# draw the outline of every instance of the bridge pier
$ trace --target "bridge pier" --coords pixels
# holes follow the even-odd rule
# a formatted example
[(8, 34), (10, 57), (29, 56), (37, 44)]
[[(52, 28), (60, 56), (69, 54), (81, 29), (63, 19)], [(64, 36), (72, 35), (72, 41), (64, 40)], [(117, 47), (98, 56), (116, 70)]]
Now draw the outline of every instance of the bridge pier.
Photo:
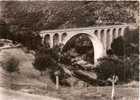
[(116, 38), (119, 37), (119, 28), (116, 28)]
[(124, 34), (125, 28), (122, 28), (121, 30), (121, 34), (119, 35), (124, 36)]
[(98, 31), (97, 36), (100, 41), (101, 38), (101, 29), (98, 29)]
[(113, 34), (112, 36), (113, 28), (111, 28), (109, 34), (109, 38), (108, 36), (109, 40), (108, 49), (111, 49), (111, 44), (113, 40)]
[(54, 45), (53, 40), (53, 35), (50, 35), (50, 48), (53, 48), (53, 43)]
[(62, 42), (62, 36), (63, 35), (59, 34), (59, 44), (63, 43)]
[(104, 35), (103, 40), (104, 48), (106, 51), (107, 47), (107, 43), (106, 45), (107, 39), (107, 29), (104, 30)]

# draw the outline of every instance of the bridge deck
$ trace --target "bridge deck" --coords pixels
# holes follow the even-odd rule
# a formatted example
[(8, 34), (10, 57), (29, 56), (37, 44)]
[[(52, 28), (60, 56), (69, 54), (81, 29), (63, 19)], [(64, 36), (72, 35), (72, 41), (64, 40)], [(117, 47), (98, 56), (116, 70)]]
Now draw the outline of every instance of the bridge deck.
[(96, 30), (99, 29), (103, 29), (116, 28), (120, 28), (129, 26), (127, 25), (108, 25), (106, 26), (100, 26), (92, 27), (78, 28), (74, 28), (60, 29), (49, 30), (45, 30), (41, 31), (41, 33), (39, 34), (44, 34), (42, 32), (46, 32), (44, 33), (49, 32), (64, 32), (73, 31), (77, 31), (82, 30), (80, 31), (85, 30), (94, 30), (92, 29)]

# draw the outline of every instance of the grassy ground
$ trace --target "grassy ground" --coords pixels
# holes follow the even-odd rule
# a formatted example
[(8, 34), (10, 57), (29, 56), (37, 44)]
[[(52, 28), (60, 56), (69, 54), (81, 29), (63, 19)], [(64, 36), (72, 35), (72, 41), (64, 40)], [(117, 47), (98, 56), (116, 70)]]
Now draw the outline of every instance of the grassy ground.
[(61, 100), (59, 99), (46, 96), (42, 96), (31, 94), (29, 94), (17, 91), (10, 90), (2, 88), (0, 88), (0, 99), (3, 100)]
[[(12, 50), (8, 50), (0, 51), (0, 61), (7, 58), (9, 54), (10, 55), (17, 57), (20, 61), (20, 73), (13, 73), (12, 75), (5, 72), (0, 68), (0, 76), (1, 80), (0, 82), (0, 86), (6, 89), (6, 90), (10, 90), (11, 89), (17, 92), (23, 93), (23, 96), (25, 92), (26, 93), (33, 94), (33, 98), (35, 94), (44, 97), (44, 98), (49, 96), (59, 98), (63, 100), (110, 100), (111, 88), (110, 86), (102, 87), (95, 87), (91, 86), (87, 88), (88, 87), (76, 87), (72, 88), (68, 87), (61, 87), (61, 88), (57, 90), (55, 89), (55, 85), (50, 79), (48, 74), (44, 75), (46, 76), (41, 77), (39, 72), (33, 68), (32, 63), (34, 59), (34, 56), (31, 54), (24, 53), (23, 50), (19, 49), (10, 49)], [(138, 100), (138, 82), (134, 82), (134, 84), (130, 85), (131, 84), (116, 86), (115, 100)], [(6, 94), (9, 93), (7, 96), (10, 94), (11, 95), (13, 95), (18, 98), (21, 94), (20, 95), (16, 94), (13, 94), (13, 92), (5, 92)], [(36, 100), (34, 99), (25, 99), (28, 100)], [(23, 100), (20, 98), (16, 100)], [(39, 100), (45, 100), (43, 99), (39, 98), (41, 99)], [(50, 99), (45, 99), (48, 100), (52, 100)], [(6, 57), (5, 55), (6, 53)]]

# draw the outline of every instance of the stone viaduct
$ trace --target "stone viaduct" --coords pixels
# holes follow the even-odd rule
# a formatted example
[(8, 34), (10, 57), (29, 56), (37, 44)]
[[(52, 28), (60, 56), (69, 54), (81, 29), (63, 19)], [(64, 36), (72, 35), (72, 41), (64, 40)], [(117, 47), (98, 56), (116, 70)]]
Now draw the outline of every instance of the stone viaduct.
[(54, 30), (45, 30), (40, 32), (40, 36), (42, 37), (42, 41), (43, 45), (45, 43), (49, 43), (51, 48), (55, 45), (61, 44), (65, 45), (71, 38), (76, 36), (80, 34), (86, 34), (89, 39), (90, 39), (93, 45), (94, 51), (94, 62), (96, 63), (98, 58), (105, 56), (107, 48), (108, 49), (110, 49), (111, 44), (114, 39), (120, 36), (123, 36), (124, 34), (125, 29), (129, 26), (125, 25), (112, 25), (110, 26), (99, 26), (95, 27), (79, 28), (66, 29)]

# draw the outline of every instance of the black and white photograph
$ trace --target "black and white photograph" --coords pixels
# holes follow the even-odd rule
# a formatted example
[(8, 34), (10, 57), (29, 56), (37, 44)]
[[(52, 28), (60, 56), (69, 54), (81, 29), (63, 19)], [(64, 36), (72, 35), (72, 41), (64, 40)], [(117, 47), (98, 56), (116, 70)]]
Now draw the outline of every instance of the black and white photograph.
[(139, 73), (140, 69), (139, 64), (139, 25), (139, 5), (140, 1), (136, 0), (64, 0), (0, 0), (0, 100), (140, 100), (139, 93)]

